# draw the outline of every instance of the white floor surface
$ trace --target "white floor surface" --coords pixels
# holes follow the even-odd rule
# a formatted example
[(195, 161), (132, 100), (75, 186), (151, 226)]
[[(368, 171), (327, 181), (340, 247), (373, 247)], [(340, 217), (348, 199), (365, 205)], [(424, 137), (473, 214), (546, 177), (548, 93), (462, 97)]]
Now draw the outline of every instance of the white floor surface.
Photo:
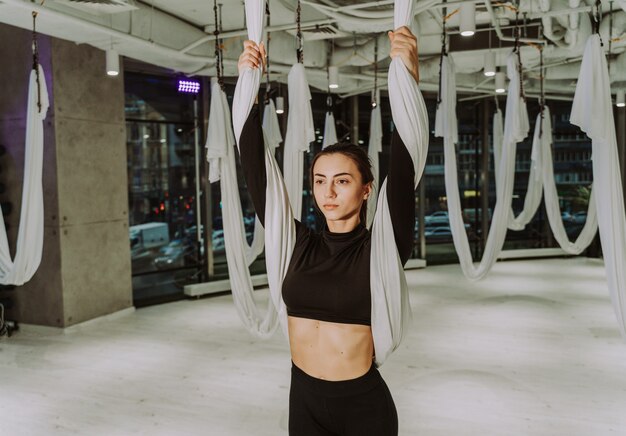
[[(626, 435), (626, 343), (621, 338), (608, 293), (603, 265), (597, 260), (564, 259), (500, 262), (488, 278), (476, 284), (465, 280), (457, 264), (407, 272), (414, 317), (411, 332), (381, 370), (398, 407), (401, 435)], [(287, 344), (278, 331), (271, 340), (256, 340), (242, 328), (230, 295), (168, 304), (139, 310), (122, 318), (75, 327), (64, 333), (44, 329), (21, 332), (11, 338), (0, 340), (0, 435), (286, 435), (290, 361)]]

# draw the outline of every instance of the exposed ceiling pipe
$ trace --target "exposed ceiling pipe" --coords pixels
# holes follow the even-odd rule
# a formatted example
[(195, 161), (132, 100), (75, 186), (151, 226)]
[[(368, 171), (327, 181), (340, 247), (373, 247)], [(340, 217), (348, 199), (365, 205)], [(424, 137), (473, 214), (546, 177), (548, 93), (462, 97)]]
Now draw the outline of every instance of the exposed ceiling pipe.
[[(324, 19), (322, 20), (317, 20), (305, 22), (301, 24), (301, 28), (304, 30), (335, 23), (336, 20), (330, 19)], [(185, 53), (204, 43), (216, 40), (215, 39), (215, 35), (210, 34), (203, 37), (181, 49), (181, 53)], [(219, 36), (222, 39), (233, 38), (231, 37), (247, 36), (249, 30), (245, 29), (244, 29), (221, 32)], [(296, 29), (297, 25), (294, 23), (288, 23), (290, 24), (277, 25), (266, 27), (264, 31), (272, 32)]]
[[(323, 13), (332, 13), (336, 14), (341, 13), (348, 15), (355, 18), (368, 19), (386, 19), (393, 18), (393, 8), (383, 11), (366, 11), (360, 10), (370, 7), (376, 7), (393, 4), (394, 0), (391, 0), (344, 6), (333, 6), (321, 4), (312, 0), (301, 0), (301, 3), (312, 7)], [(437, 1), (437, 4), (432, 5), (428, 9), (435, 8), (450, 8), (450, 11), (455, 7), (465, 3), (481, 3), (485, 0), (459, 0), (444, 3)], [(427, 10), (427, 9), (422, 9), (422, 5), (419, 5), (420, 9)]]
[(344, 47), (335, 48), (331, 57), (330, 65), (341, 67), (345, 65), (360, 66), (368, 66), (373, 64), (374, 60), (374, 53), (376, 44), (376, 40), (378, 40), (378, 53), (384, 55), (379, 57), (379, 60), (382, 60), (384, 56), (390, 52), (390, 43), (389, 38), (385, 32), (376, 36), (366, 43), (356, 47)]
[[(370, 33), (387, 31), (393, 26), (393, 10), (375, 13), (380, 15), (380, 17), (368, 18), (355, 16), (350, 13), (342, 12), (336, 12), (336, 8), (309, 1), (306, 4), (321, 13), (336, 20), (339, 29), (348, 32)], [(417, 3), (415, 7), (414, 14), (416, 15), (436, 5), (440, 0), (424, 0)], [(279, 0), (282, 5), (289, 10), (293, 10), (293, 4), (286, 0)], [(359, 11), (363, 13), (368, 11)]]
[[(581, 65), (581, 60), (574, 63), (572, 61), (565, 65), (555, 65), (551, 68), (546, 70), (546, 74), (545, 76), (546, 80), (575, 79), (578, 77)], [(626, 51), (619, 55), (614, 59), (609, 60), (610, 68), (610, 80), (612, 83), (626, 80)]]
[(579, 25), (579, 14), (573, 11), (580, 6), (580, 0), (569, 0), (570, 13), (569, 16), (570, 29), (574, 30), (578, 29)]
[(626, 11), (622, 11), (618, 10), (617, 12), (613, 12), (612, 23), (612, 30), (611, 35), (609, 35), (610, 27), (611, 27), (609, 18), (607, 15), (601, 22), (599, 30), (601, 37), (603, 41), (607, 41), (609, 38), (614, 39), (618, 39), (626, 36)]
[[(492, 98), (495, 96), (502, 96), (502, 94), (497, 94), (494, 92), (490, 92), (488, 93), (484, 93), (477, 95), (466, 97), (458, 99), (458, 102), (462, 102), (471, 101), (477, 100), (485, 98)], [(546, 100), (561, 101), (573, 101), (573, 96), (566, 96), (560, 95), (546, 94), (545, 97)], [(540, 99), (541, 97), (539, 94), (525, 93), (526, 98), (533, 98)]]
[[(184, 61), (210, 64), (214, 64), (214, 57), (194, 55), (183, 53), (176, 49), (170, 48), (142, 38), (90, 21), (57, 11), (48, 6), (42, 6), (38, 4), (20, 0), (2, 0), (3, 4), (38, 13), (43, 17), (47, 16), (56, 19), (66, 21), (84, 28), (90, 31), (94, 31), (117, 40), (129, 42), (143, 48), (147, 51), (152, 52), (156, 52), (161, 55)], [(121, 54), (124, 54), (123, 50), (119, 50)]]
[[(484, 0), (484, 3), (491, 18), (492, 24), (496, 31), (498, 38), (503, 41), (515, 41), (515, 38), (511, 37), (504, 36), (500, 27), (499, 21), (494, 12), (491, 4), (491, 0)], [(519, 41), (525, 43), (544, 44), (548, 42), (542, 39), (530, 38), (519, 38)]]
[[(573, 54), (582, 53), (586, 41), (591, 32), (591, 22), (586, 14), (581, 16), (579, 10), (580, 0), (539, 0), (539, 6), (541, 10), (541, 18), (544, 29), (544, 36), (559, 47), (568, 50)], [(556, 20), (558, 24), (553, 23)], [(566, 17), (563, 13), (567, 13)]]

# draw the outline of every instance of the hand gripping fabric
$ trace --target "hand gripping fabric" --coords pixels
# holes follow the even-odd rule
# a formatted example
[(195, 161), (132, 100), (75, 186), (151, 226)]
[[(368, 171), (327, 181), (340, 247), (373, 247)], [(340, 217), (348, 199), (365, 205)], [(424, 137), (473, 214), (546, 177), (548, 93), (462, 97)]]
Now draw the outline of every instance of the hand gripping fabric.
[[(10, 251), (4, 221), (0, 212), (0, 283), (4, 285), (22, 285), (31, 279), (41, 262), (43, 245), (44, 221), (42, 178), (43, 154), (43, 122), (46, 116), (49, 105), (49, 101), (44, 72), (41, 66), (37, 65), (39, 77), (39, 92), (37, 80), (37, 71), (32, 70), (30, 74), (28, 97), (25, 148), (24, 173), (24, 182), (22, 194), (20, 218), (15, 259), (11, 259)], [(38, 100), (42, 107), (38, 108)]]
[(528, 131), (528, 120), (525, 105), (519, 96), (519, 78), (517, 74), (517, 59), (512, 53), (507, 59), (508, 73), (510, 80), (507, 101), (507, 110), (500, 163), (495, 162), (496, 174), (497, 198), (492, 223), (490, 227), (483, 257), (478, 267), (474, 266), (462, 215), (457, 175), (455, 148), (454, 147), (457, 140), (456, 93), (455, 71), (453, 61), (447, 56), (442, 59), (442, 88), (441, 103), (438, 109), (435, 136), (444, 137), (445, 181), (450, 225), (454, 243), (464, 275), (471, 280), (478, 280), (487, 275), (496, 261), (504, 243), (511, 207), (513, 187), (516, 143), (524, 139)]
[(323, 149), (330, 145), (337, 143), (337, 137), (335, 123), (334, 115), (331, 111), (327, 111), (325, 116), (324, 133), (323, 138), (322, 149)]
[[(233, 126), (237, 143), (238, 144), (243, 127), (257, 97), (262, 72), (258, 68), (254, 69), (246, 67), (239, 76), (233, 99)], [(248, 34), (248, 39), (254, 41), (257, 45), (261, 42), (263, 27), (263, 21), (265, 10), (265, 2), (262, 0), (245, 0), (245, 12)], [(234, 110), (235, 106), (238, 110)]]
[(615, 312), (623, 338), (626, 338), (626, 263), (626, 221), (617, 147), (617, 143), (610, 90), (610, 83), (605, 55), (602, 49), (599, 35), (594, 34), (587, 40), (580, 71), (570, 117), (571, 123), (579, 126), (592, 140), (592, 159), (595, 197), (600, 236), (603, 252), (608, 285)]
[[(253, 250), (263, 249), (262, 243), (253, 244), (252, 248), (247, 245), (237, 181), (234, 142), (234, 138), (231, 128), (229, 110), (226, 96), (216, 80), (213, 81), (209, 121), (208, 150), (207, 154), (213, 167), (213, 163), (217, 160), (221, 180), (220, 187), (221, 192), (225, 247), (227, 264), (233, 297), (238, 314), (244, 325), (249, 331), (259, 337), (268, 337), (272, 335), (278, 324), (277, 313), (272, 303), (268, 304), (265, 314), (261, 314), (255, 303), (253, 296), (253, 287), (248, 267), (259, 253), (252, 253)], [(255, 222), (255, 231), (260, 232), (254, 236), (258, 241), (262, 241), (264, 228)], [(211, 180), (215, 181), (215, 173)]]
[[(372, 328), (377, 366), (382, 365), (388, 356), (398, 347), (410, 321), (411, 312), (406, 279), (396, 246), (387, 197), (385, 180), (380, 188), (377, 209), (371, 231), (371, 249), (370, 278), (372, 297)], [(388, 89), (393, 120), (400, 136), (412, 159), (415, 170), (414, 188), (423, 174), (428, 148), (429, 130), (426, 106), (417, 84), (400, 58), (396, 57), (391, 62), (388, 74)], [(394, 4), (394, 28), (411, 25), (413, 19), (414, 2), (409, 0), (396, 0)]]

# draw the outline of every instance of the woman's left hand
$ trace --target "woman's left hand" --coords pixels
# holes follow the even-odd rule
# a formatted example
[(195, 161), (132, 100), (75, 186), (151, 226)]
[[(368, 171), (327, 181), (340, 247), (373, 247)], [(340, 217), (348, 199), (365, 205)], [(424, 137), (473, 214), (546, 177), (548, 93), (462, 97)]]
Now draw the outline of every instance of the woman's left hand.
[(391, 42), (390, 56), (392, 59), (398, 56), (400, 57), (407, 68), (416, 81), (419, 82), (419, 63), (416, 38), (406, 26), (404, 26), (397, 29), (393, 32), (387, 32)]

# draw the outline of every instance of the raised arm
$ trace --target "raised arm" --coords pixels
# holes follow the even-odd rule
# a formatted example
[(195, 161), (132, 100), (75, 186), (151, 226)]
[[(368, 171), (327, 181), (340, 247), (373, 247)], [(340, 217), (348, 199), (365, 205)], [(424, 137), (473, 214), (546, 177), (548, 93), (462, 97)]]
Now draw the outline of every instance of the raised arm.
[(239, 145), (241, 165), (248, 190), (250, 196), (256, 213), (262, 225), (264, 225), (266, 196), (266, 176), (263, 134), (259, 106), (255, 103), (244, 125), (240, 139)]
[[(412, 159), (397, 130), (394, 130), (391, 143), (391, 151), (389, 169), (387, 180), (387, 194), (395, 240), (402, 263), (405, 264), (409, 258), (413, 247), (415, 214), (414, 182), (415, 172)], [(400, 57), (415, 80), (419, 82), (419, 65), (417, 47), (417, 40), (407, 27), (402, 27), (393, 32), (388, 32), (391, 43), (390, 57)]]
[(411, 157), (396, 129), (392, 135), (389, 169), (387, 180), (387, 195), (391, 218), (393, 226), (396, 245), (403, 265), (407, 262), (411, 254), (414, 240), (415, 207), (414, 186), (414, 179), (415, 173)]

